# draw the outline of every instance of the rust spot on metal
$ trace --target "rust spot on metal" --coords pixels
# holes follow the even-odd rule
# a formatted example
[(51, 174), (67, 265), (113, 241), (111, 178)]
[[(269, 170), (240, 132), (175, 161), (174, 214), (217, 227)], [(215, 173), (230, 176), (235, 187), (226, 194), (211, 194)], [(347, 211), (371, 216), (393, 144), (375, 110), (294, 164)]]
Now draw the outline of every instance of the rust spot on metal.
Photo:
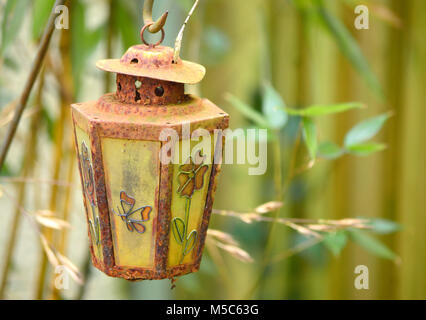
[[(118, 74), (117, 77), (117, 86), (116, 97), (119, 102), (131, 104), (134, 103), (147, 106), (157, 106), (164, 105), (181, 104), (189, 99), (184, 92), (184, 84), (170, 82), (161, 80)], [(163, 93), (160, 95), (160, 91)]]
[[(196, 263), (199, 266), (201, 263), (202, 254), (207, 234), (207, 231), (211, 215), (214, 199), (215, 194), (217, 186), (217, 179), (221, 169), (221, 164), (214, 164), (212, 169), (206, 201), (203, 217), (200, 229), (199, 234), (200, 241), (199, 241), (196, 253), (197, 256)], [(217, 152), (222, 152), (223, 155), (224, 147), (224, 137), (219, 137), (217, 143), (215, 147), (215, 158), (217, 158)]]

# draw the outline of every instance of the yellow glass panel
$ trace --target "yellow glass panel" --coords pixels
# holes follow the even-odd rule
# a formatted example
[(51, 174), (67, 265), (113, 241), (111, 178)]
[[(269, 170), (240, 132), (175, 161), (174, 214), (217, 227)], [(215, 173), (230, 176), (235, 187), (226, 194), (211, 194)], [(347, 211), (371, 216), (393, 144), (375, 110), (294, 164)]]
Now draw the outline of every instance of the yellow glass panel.
[[(100, 235), (99, 214), (96, 197), (95, 186), (93, 178), (92, 155), (91, 156), (90, 144), (91, 146), (89, 135), (79, 127), (75, 127), (79, 161), (83, 178), (83, 187), (84, 200), (86, 205), (89, 222), (89, 230), (91, 234), (95, 257), (99, 260), (103, 260), (102, 247), (100, 241)], [(92, 202), (89, 198), (89, 194), (92, 199)]]
[[(199, 165), (193, 165), (185, 166), (177, 164), (173, 165), (172, 198), (171, 207), (171, 218), (168, 265), (170, 267), (182, 264), (190, 264), (195, 262), (195, 252), (199, 242), (199, 233), (203, 215), (210, 180), (212, 156), (210, 161), (205, 161)], [(179, 150), (181, 150), (182, 142), (179, 142), (180, 147), (175, 149), (175, 159), (179, 157)], [(191, 141), (191, 150), (195, 143)], [(196, 183), (196, 179), (203, 184)], [(207, 156), (207, 154), (201, 153), (201, 155)], [(184, 159), (184, 163), (189, 159)]]
[(155, 252), (155, 231), (153, 224), (157, 216), (156, 193), (159, 187), (159, 151), (161, 146), (159, 142), (122, 140), (121, 139), (102, 138), (102, 150), (106, 179), (106, 185), (108, 193), (108, 203), (110, 210), (110, 217), (113, 240), (115, 263), (119, 266), (151, 268), (154, 264)]

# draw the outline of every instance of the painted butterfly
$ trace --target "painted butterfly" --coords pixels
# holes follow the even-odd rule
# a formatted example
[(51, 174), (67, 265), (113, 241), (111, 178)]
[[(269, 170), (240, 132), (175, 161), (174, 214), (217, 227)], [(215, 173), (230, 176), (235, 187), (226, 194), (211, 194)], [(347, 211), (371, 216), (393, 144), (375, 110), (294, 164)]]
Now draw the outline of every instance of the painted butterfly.
[[(123, 191), (121, 191), (120, 196), (120, 200), (121, 210), (117, 207), (119, 213), (117, 213), (113, 210), (112, 210), (114, 214), (120, 217), (126, 223), (127, 229), (132, 233), (135, 229), (137, 233), (144, 234), (146, 227), (141, 223), (149, 221), (152, 210), (152, 206), (144, 206), (134, 210), (135, 203), (136, 203), (135, 199), (129, 196)], [(138, 213), (140, 213), (141, 219), (135, 219), (131, 217), (137, 216)]]

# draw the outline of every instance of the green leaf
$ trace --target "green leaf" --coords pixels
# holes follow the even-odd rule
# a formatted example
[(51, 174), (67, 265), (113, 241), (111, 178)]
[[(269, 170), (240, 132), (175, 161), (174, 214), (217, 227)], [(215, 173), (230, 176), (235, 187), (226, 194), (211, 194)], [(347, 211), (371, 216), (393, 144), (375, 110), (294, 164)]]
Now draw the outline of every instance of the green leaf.
[(269, 82), (265, 82), (263, 89), (263, 93), (262, 110), (264, 115), (266, 116), (267, 120), (272, 128), (277, 129), (284, 127), (287, 122), (288, 118), (287, 114), (285, 110), (286, 106), (282, 98), (279, 93), (275, 90)]
[(41, 35), (47, 23), (53, 7), (55, 0), (33, 0), (32, 29), (32, 36), (34, 40), (38, 39)]
[(319, 17), (334, 38), (341, 51), (365, 80), (369, 86), (376, 94), (382, 101), (384, 97), (383, 90), (377, 78), (371, 69), (368, 63), (356, 41), (342, 22), (328, 12), (323, 6), (322, 1), (318, 1), (319, 5), (318, 10)]
[(0, 56), (2, 56), (7, 48), (13, 41), (17, 37), (23, 23), (26, 11), (26, 10), (30, 5), (30, 0), (8, 0), (3, 10), (2, 24), (1, 29), (1, 37)]
[(319, 156), (326, 159), (330, 159), (330, 160), (338, 158), (344, 154), (344, 150), (339, 147), (339, 146), (332, 142), (321, 142), (318, 148), (318, 156)]
[(311, 159), (314, 160), (316, 159), (317, 149), (318, 149), (317, 134), (316, 126), (312, 119), (308, 118), (303, 118), (303, 132), (304, 140), (306, 144)]
[(348, 147), (347, 148), (348, 152), (354, 155), (361, 156), (367, 156), (373, 153), (375, 153), (383, 150), (387, 148), (385, 144), (375, 143), (363, 143), (365, 144), (352, 145)]
[(390, 117), (390, 113), (386, 113), (366, 120), (356, 125), (349, 131), (345, 137), (344, 144), (346, 148), (350, 146), (357, 145), (362, 143), (374, 137), (380, 130), (386, 121)]
[(233, 95), (229, 93), (225, 95), (225, 99), (230, 103), (239, 111), (246, 117), (251, 120), (259, 126), (263, 128), (267, 128), (269, 127), (269, 123), (268, 122), (264, 117), (264, 116), (255, 110), (250, 106), (246, 104)]
[(371, 231), (372, 231), (379, 234), (390, 234), (398, 231), (401, 230), (401, 225), (393, 221), (387, 219), (377, 218), (376, 219), (372, 219), (368, 224), (371, 228), (372, 227)]
[(392, 260), (395, 260), (399, 257), (395, 253), (386, 246), (383, 243), (364, 232), (359, 230), (350, 230), (349, 233), (352, 240), (359, 245), (364, 248), (371, 253), (379, 257)]
[(348, 238), (346, 232), (344, 231), (337, 231), (339, 232), (335, 232), (327, 233), (324, 238), (323, 242), (327, 249), (328, 249), (334, 254), (332, 255), (338, 256), (344, 248), (346, 246)]
[(313, 117), (339, 113), (349, 110), (363, 107), (363, 103), (353, 102), (349, 102), (351, 103), (346, 103), (326, 105), (313, 105), (307, 108), (303, 109), (298, 109), (286, 108), (287, 112), (292, 115), (296, 115), (306, 117)]

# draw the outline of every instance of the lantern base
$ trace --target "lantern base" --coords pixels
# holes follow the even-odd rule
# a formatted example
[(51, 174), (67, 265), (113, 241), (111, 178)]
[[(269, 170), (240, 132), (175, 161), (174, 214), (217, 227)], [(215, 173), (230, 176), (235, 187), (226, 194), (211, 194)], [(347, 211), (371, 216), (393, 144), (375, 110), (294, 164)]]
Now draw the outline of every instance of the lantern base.
[[(161, 106), (147, 106), (119, 102), (115, 94), (108, 94), (93, 102), (72, 105), (76, 151), (79, 156), (79, 164), (93, 265), (108, 276), (123, 278), (130, 281), (169, 279), (198, 271), (200, 267), (220, 166), (212, 161), (199, 166), (200, 170), (193, 164), (188, 170), (182, 168), (192, 158), (182, 159), (183, 163), (167, 164), (160, 161), (160, 149), (170, 142), (161, 139), (163, 130), (173, 131), (177, 138), (175, 143), (180, 149), (184, 140), (190, 140), (185, 133), (192, 134), (198, 129), (203, 129), (213, 136), (216, 130), (228, 128), (229, 116), (209, 100), (190, 95), (180, 104)], [(223, 134), (219, 131), (217, 141), (212, 141), (211, 161), (216, 159), (216, 152), (223, 152)], [(190, 181), (201, 178), (202, 183), (193, 183), (193, 188), (183, 188), (182, 181)]]
[(182, 276), (199, 271), (200, 263), (191, 264), (187, 265), (180, 265), (169, 268), (164, 272), (157, 272), (152, 269), (148, 269), (132, 267), (125, 267), (117, 266), (110, 268), (106, 268), (103, 264), (98, 262), (96, 258), (92, 254), (92, 263), (97, 269), (111, 277), (123, 278), (128, 281), (137, 282), (145, 280), (154, 280), (173, 279), (171, 278)]

